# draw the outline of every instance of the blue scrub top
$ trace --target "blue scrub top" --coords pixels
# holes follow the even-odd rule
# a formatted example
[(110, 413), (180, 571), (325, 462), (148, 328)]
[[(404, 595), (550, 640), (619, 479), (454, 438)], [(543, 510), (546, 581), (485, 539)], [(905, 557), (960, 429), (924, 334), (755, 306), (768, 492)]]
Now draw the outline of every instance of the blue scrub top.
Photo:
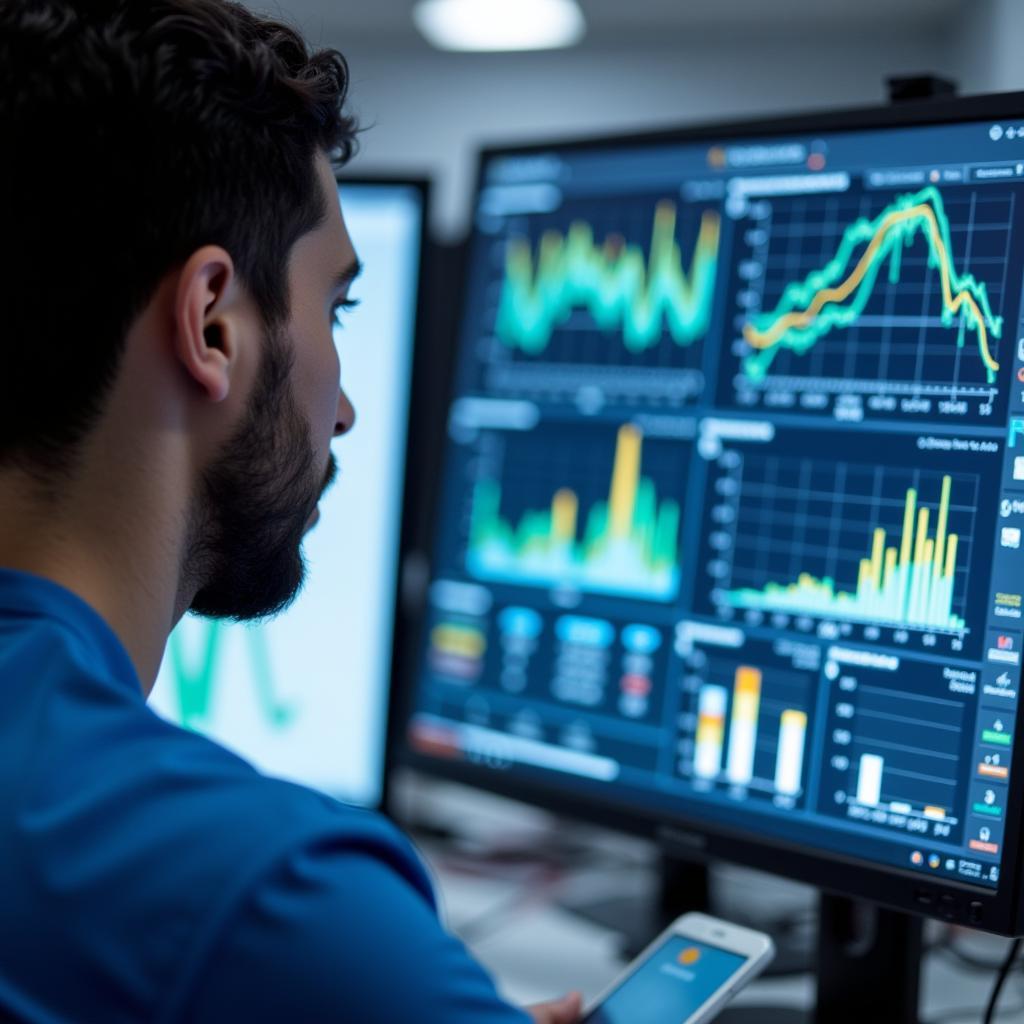
[(211, 741), (165, 722), (147, 707), (133, 665), (112, 630), (84, 601), (48, 580), (0, 568), (0, 1018), (42, 1022), (300, 1021), (526, 1024), (528, 1018), (499, 999), (489, 978), (439, 923), (429, 880), (409, 842), (380, 815), (346, 806), (301, 786), (268, 778)]

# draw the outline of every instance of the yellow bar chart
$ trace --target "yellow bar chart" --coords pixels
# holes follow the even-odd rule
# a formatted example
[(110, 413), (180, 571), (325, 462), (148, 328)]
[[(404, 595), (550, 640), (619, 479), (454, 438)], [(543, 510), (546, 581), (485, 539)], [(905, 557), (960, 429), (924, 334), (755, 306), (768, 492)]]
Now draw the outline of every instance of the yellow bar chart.
[[(534, 586), (559, 587), (668, 601), (678, 593), (679, 579), (681, 506), (677, 499), (660, 497), (655, 480), (643, 472), (644, 436), (641, 428), (627, 423), (617, 429), (607, 499), (592, 502), (583, 510), (577, 491), (567, 486), (557, 487), (545, 508), (529, 508), (515, 521), (501, 512), (506, 495), (499, 481), (484, 479), (475, 485), (466, 568), (478, 579)], [(538, 444), (537, 459), (548, 455)]]
[[(784, 707), (780, 714), (776, 709), (781, 705), (778, 700), (766, 702), (763, 694), (765, 679), (763, 669), (750, 665), (739, 665), (734, 671), (731, 688), (714, 682), (703, 685), (698, 692), (693, 764), (693, 777), (706, 782), (721, 782), (737, 788), (767, 790), (789, 798), (798, 796), (802, 790), (808, 715), (803, 709)], [(759, 740), (766, 747), (773, 746), (772, 760), (767, 761), (767, 750), (758, 761)]]
[(867, 541), (867, 554), (860, 560), (855, 588), (842, 591), (832, 577), (819, 578), (805, 571), (793, 583), (769, 582), (761, 589), (749, 588), (725, 592), (725, 602), (732, 607), (837, 618), (853, 621), (956, 632), (965, 630), (965, 620), (954, 612), (954, 604), (959, 536), (949, 530), (952, 477), (943, 475), (933, 533), (931, 509), (922, 506), (918, 488), (908, 488), (905, 494), (902, 534), (892, 542), (887, 530), (874, 526)]

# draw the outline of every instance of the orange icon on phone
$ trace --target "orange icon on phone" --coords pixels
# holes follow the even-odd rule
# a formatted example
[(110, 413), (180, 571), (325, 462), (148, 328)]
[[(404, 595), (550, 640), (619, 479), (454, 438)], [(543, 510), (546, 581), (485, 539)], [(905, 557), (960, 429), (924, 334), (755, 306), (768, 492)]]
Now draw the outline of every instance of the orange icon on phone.
[(699, 949), (695, 947), (688, 947), (681, 952), (678, 956), (678, 962), (685, 966), (691, 966), (699, 961), (701, 954)]

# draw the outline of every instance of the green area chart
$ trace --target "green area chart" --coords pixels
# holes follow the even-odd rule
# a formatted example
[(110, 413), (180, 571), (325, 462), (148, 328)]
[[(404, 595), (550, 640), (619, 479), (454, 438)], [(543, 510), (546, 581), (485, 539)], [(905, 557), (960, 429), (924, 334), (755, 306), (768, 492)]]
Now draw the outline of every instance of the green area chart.
[(621, 235), (610, 235), (602, 244), (596, 241), (592, 225), (582, 220), (573, 221), (565, 234), (553, 229), (542, 234), (535, 259), (530, 240), (515, 237), (507, 245), (504, 275), (495, 328), (499, 341), (534, 357), (547, 350), (554, 333), (578, 308), (588, 311), (597, 329), (618, 332), (625, 350), (636, 355), (660, 344), (666, 328), (676, 344), (688, 347), (706, 335), (712, 315), (721, 231), (721, 216), (709, 210), (703, 213), (688, 270), (684, 266), (682, 251), (676, 238), (677, 206), (665, 199), (655, 209), (648, 256), (641, 245), (627, 242)]

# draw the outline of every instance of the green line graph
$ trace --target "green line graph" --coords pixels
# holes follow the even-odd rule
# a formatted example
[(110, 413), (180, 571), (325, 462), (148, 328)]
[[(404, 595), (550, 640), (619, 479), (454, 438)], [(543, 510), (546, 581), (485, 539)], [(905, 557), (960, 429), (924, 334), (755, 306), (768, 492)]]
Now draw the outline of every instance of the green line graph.
[[(991, 352), (990, 339), (1002, 336), (1003, 318), (993, 313), (985, 283), (955, 269), (949, 220), (940, 190), (930, 185), (917, 192), (899, 196), (874, 218), (861, 217), (846, 228), (834, 259), (802, 281), (789, 283), (775, 309), (753, 317), (744, 327), (744, 338), (755, 351), (744, 360), (743, 369), (748, 379), (758, 383), (766, 377), (776, 356), (785, 349), (802, 356), (832, 330), (852, 325), (863, 313), (883, 268), (888, 262), (888, 281), (895, 286), (901, 279), (903, 252), (922, 235), (928, 244), (928, 266), (939, 271), (943, 304), (941, 314), (943, 326), (957, 330), (957, 347), (964, 348), (967, 332), (974, 333), (988, 383), (993, 383), (1000, 366)], [(861, 246), (866, 246), (858, 259), (854, 259)]]
[(503, 343), (533, 356), (547, 349), (555, 330), (578, 308), (588, 310), (598, 329), (620, 331), (625, 349), (634, 354), (659, 345), (666, 327), (676, 344), (688, 347), (706, 334), (711, 318), (719, 254), (720, 216), (712, 210), (703, 214), (689, 269), (685, 270), (680, 246), (676, 239), (677, 208), (672, 201), (661, 201), (655, 210), (648, 258), (641, 245), (628, 243), (620, 236), (611, 236), (598, 245), (591, 225), (581, 219), (572, 223), (566, 234), (550, 230), (542, 236), (535, 261), (530, 240), (512, 239), (507, 248), (505, 272), (496, 323), (496, 334)]
[(233, 625), (218, 620), (204, 620), (196, 658), (190, 657), (180, 626), (170, 635), (168, 650), (169, 663), (182, 726), (199, 730), (209, 721), (214, 692), (223, 681), (217, 672), (225, 655), (225, 642), (232, 638), (245, 644), (255, 697), (263, 718), (274, 730), (283, 730), (293, 721), (295, 710), (276, 696), (278, 689), (273, 676), (272, 662), (265, 632), (262, 628)]

